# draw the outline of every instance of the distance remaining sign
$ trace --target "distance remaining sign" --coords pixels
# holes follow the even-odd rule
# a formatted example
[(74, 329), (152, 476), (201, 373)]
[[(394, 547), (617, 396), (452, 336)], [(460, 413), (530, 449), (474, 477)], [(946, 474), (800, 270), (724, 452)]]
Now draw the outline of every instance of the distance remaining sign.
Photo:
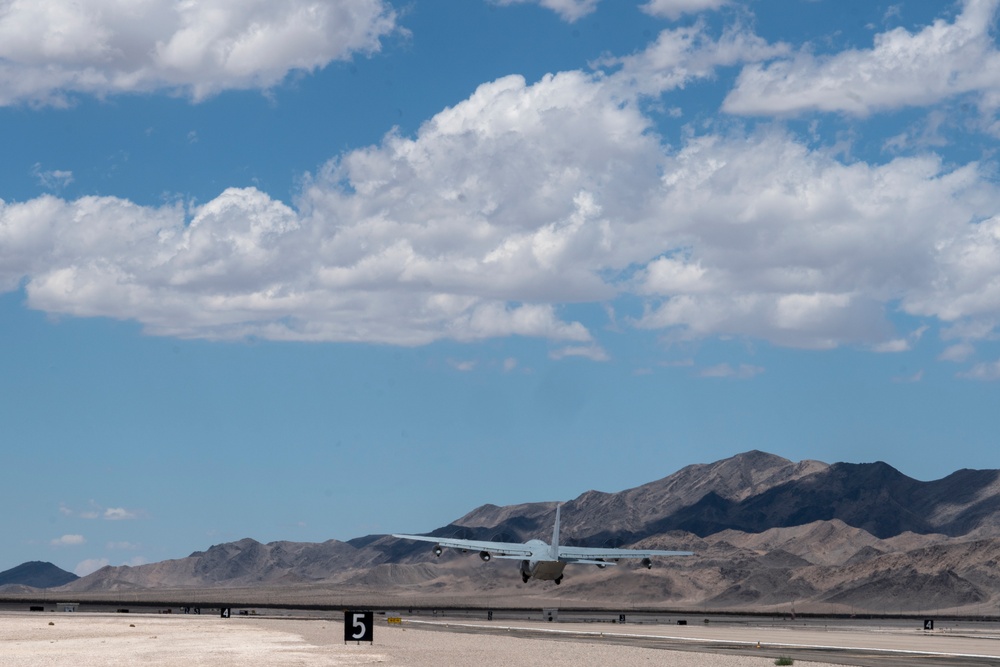
[(373, 643), (374, 613), (370, 611), (366, 612), (352, 611), (346, 611), (344, 617), (344, 639), (345, 643), (349, 641), (366, 642)]

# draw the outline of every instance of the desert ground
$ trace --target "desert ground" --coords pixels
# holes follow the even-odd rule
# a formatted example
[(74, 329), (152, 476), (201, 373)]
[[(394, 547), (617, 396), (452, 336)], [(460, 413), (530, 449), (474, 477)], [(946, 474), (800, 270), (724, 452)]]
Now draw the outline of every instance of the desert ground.
[[(373, 644), (343, 643), (343, 622), (336, 620), (195, 617), (145, 614), (47, 613), (9, 612), (0, 614), (0, 666), (35, 665), (85, 667), (141, 664), (146, 666), (205, 665), (220, 667), (254, 664), (278, 666), (361, 665), (378, 664), (417, 667), (440, 667), (444, 665), (488, 665), (500, 667), (573, 667), (591, 665), (683, 665), (691, 667), (763, 667), (775, 664), (774, 656), (724, 656), (707, 653), (678, 652), (634, 646), (519, 638), (511, 636), (432, 631), (404, 622), (401, 626), (378, 625)], [(795, 661), (800, 667), (818, 667), (818, 663)]]

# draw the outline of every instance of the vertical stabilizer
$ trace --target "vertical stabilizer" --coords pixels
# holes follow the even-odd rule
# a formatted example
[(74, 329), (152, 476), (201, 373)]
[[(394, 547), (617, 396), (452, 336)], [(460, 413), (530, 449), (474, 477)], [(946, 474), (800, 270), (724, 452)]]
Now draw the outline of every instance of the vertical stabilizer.
[(556, 510), (555, 521), (554, 525), (552, 542), (550, 547), (551, 557), (554, 560), (558, 560), (559, 556), (559, 543), (560, 521), (560, 514), (561, 504), (558, 504)]

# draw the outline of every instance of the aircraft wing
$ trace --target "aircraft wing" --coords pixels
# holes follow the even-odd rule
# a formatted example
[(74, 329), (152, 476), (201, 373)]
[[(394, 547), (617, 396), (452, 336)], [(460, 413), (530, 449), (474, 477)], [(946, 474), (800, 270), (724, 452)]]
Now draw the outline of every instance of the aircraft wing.
[(645, 550), (606, 548), (590, 548), (559, 545), (559, 559), (567, 562), (590, 563), (599, 563), (603, 560), (610, 561), (627, 558), (632, 559), (639, 559), (660, 556), (692, 556), (694, 552), (686, 551)]
[(533, 547), (528, 544), (473, 540), (416, 535), (393, 534), (393, 537), (434, 543), (442, 547), (453, 548), (466, 551), (488, 552), (492, 557), (518, 559), (530, 559), (534, 552)]

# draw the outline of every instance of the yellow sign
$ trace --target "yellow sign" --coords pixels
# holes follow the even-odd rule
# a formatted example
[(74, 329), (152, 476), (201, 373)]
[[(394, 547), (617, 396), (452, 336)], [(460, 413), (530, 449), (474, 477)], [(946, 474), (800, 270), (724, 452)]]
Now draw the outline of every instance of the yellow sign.
[(400, 617), (387, 617), (387, 623), (390, 624), (401, 624), (402, 620)]

